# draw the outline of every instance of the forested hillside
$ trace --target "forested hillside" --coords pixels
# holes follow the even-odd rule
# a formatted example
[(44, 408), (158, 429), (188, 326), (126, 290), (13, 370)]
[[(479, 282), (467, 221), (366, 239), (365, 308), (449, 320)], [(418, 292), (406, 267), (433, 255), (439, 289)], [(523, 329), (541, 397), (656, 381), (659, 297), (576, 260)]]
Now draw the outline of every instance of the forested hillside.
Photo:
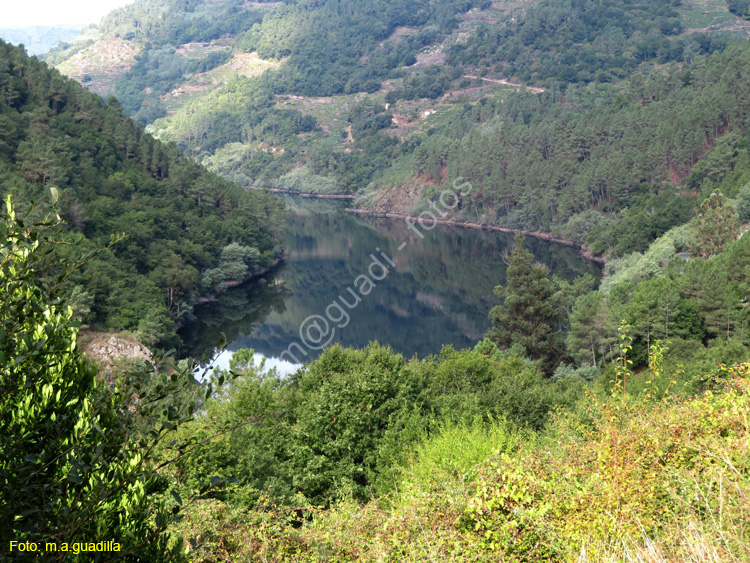
[[(669, 1), (649, 2), (605, 0), (595, 6), (551, 0), (525, 3), (440, 0), (376, 3), (359, 1), (258, 3), (143, 0), (107, 16), (101, 26), (67, 48), (51, 53), (47, 60), (101, 91), (112, 93), (159, 138), (169, 140), (219, 174), (236, 182), (312, 192), (361, 194), (357, 205), (379, 212), (421, 213), (441, 189), (461, 176), (476, 188), (452, 218), (531, 230), (552, 231), (597, 253), (620, 254), (643, 249), (656, 237), (690, 218), (696, 203), (711, 191), (695, 186), (690, 171), (720, 139), (730, 147), (744, 130), (744, 50), (737, 46), (722, 54), (728, 44), (747, 35), (747, 24), (719, 5)], [(97, 57), (97, 47), (109, 44), (133, 55), (112, 75), (82, 74)], [(521, 84), (537, 89), (517, 93)], [(646, 208), (660, 211), (644, 217)]]
[[(429, 210), (428, 203), (436, 204), (442, 187), (449, 188), (457, 178), (471, 182), (473, 190), (450, 215), (476, 222), (496, 224), (530, 230), (556, 230), (566, 239), (586, 243), (597, 252), (610, 251), (616, 255), (645, 250), (650, 242), (671, 227), (682, 224), (692, 216), (694, 208), (718, 186), (732, 199), (749, 179), (744, 168), (747, 139), (746, 122), (750, 108), (750, 90), (747, 72), (750, 50), (743, 44), (689, 65), (668, 67), (633, 76), (627, 88), (611, 88), (600, 85), (594, 92), (584, 87), (513, 97), (503, 101), (488, 101), (460, 108), (444, 128), (425, 139), (409, 157), (405, 157), (369, 189), (380, 189), (367, 197), (375, 208), (392, 211), (404, 184), (412, 183), (411, 212)], [(738, 162), (744, 163), (742, 170), (734, 170)]]
[[(750, 134), (750, 52), (747, 2), (735, 0), (580, 1), (364, 0), (137, 0), (46, 59), (98, 92), (117, 95), (105, 101), (15, 48), (0, 42), (0, 183), (10, 194), (0, 225), (0, 366), (0, 519), (1, 559), (9, 542), (109, 533), (137, 560), (213, 561), (709, 562), (750, 560)], [(288, 377), (255, 362), (254, 350), (236, 349), (227, 368), (205, 374), (197, 365), (160, 358), (126, 372), (114, 387), (103, 383), (79, 353), (75, 320), (101, 327), (133, 330), (147, 343), (169, 344), (197, 298), (273, 265), (280, 255), (281, 204), (264, 191), (249, 191), (201, 168), (198, 161), (235, 182), (311, 192), (358, 194), (355, 204), (377, 214), (396, 212), (427, 218), (427, 227), (399, 223), (400, 235), (371, 240), (377, 250), (395, 255), (408, 275), (388, 306), (374, 298), (359, 313), (391, 313), (410, 342), (403, 299), (419, 297), (420, 278), (430, 277), (485, 306), (492, 326), (484, 337), (461, 351), (447, 345), (430, 357), (410, 359), (375, 341), (360, 350), (333, 345)], [(430, 254), (405, 249), (428, 231), (434, 216), (553, 234), (605, 257), (602, 283), (589, 274), (566, 280), (537, 263), (522, 233), (511, 250), (454, 236)], [(316, 250), (313, 222), (298, 218), (309, 268), (299, 270), (313, 321), (368, 266), (348, 258), (354, 232), (344, 224)], [(254, 307), (237, 294), (214, 310), (230, 322), (211, 324), (196, 337), (201, 350), (214, 350), (220, 326), (233, 338), (243, 331), (242, 316), (284, 307), (282, 285), (267, 284)], [(471, 263), (504, 260), (493, 298)], [(269, 332), (277, 339), (304, 335), (302, 325)], [(337, 254), (347, 267), (320, 276)], [(163, 141), (157, 140), (125, 115), (130, 113)]]
[[(454, 561), (581, 561), (598, 561), (745, 560), (748, 555), (748, 462), (749, 366), (745, 332), (732, 332), (704, 349), (699, 341), (681, 342), (672, 351), (661, 341), (651, 341), (647, 367), (641, 369), (630, 326), (623, 323), (610, 347), (612, 362), (598, 378), (596, 366), (558, 369), (552, 380), (545, 378), (538, 361), (526, 356), (529, 332), (502, 349), (487, 339), (464, 351), (445, 347), (439, 355), (410, 361), (375, 343), (360, 351), (335, 346), (287, 379), (254, 364), (250, 349), (236, 352), (229, 367), (196, 387), (192, 365), (177, 370), (162, 357), (126, 373), (116, 386), (107, 385), (81, 355), (76, 344), (78, 329), (45, 272), (62, 231), (47, 212), (42, 224), (16, 214), (9, 199), (0, 224), (0, 286), (6, 307), (0, 308), (0, 385), (4, 402), (0, 414), (0, 516), (11, 525), (0, 529), (2, 557), (18, 554), (17, 542), (40, 542), (36, 550), (52, 561), (89, 561), (92, 555), (77, 548), (92, 534), (110, 534), (121, 553), (112, 555), (170, 561), (430, 561), (447, 554)], [(530, 286), (517, 280), (543, 279), (545, 273), (518, 244), (509, 260), (507, 291), (530, 291), (537, 297), (560, 288), (558, 279)], [(704, 269), (719, 281), (711, 264), (731, 264), (746, 272), (749, 240), (721, 236), (703, 250), (720, 254), (695, 260), (686, 274)], [(673, 334), (683, 338), (687, 320), (675, 302)], [(583, 285), (547, 302), (568, 301)], [(708, 206), (731, 221), (718, 199)], [(709, 283), (693, 287), (696, 294), (710, 295)], [(667, 283), (681, 283), (677, 267)], [(693, 224), (700, 241), (706, 224)], [(69, 275), (69, 267), (60, 263), (59, 273)]]
[(129, 118), (114, 98), (107, 102), (14, 47), (0, 43), (0, 182), (4, 193), (11, 193), (18, 209), (49, 201), (53, 186), (59, 195), (58, 210), (67, 222), (63, 238), (71, 244), (55, 248), (60, 259), (103, 248), (113, 235), (125, 237), (90, 260), (85, 267), (67, 280), (76, 319), (102, 328), (135, 331), (146, 343), (168, 343), (175, 340), (174, 326), (189, 319), (193, 300), (231, 281), (241, 280), (253, 272), (273, 264), (281, 254), (278, 232), (283, 206), (267, 193), (249, 192), (214, 175), (179, 154), (176, 148), (155, 140)]

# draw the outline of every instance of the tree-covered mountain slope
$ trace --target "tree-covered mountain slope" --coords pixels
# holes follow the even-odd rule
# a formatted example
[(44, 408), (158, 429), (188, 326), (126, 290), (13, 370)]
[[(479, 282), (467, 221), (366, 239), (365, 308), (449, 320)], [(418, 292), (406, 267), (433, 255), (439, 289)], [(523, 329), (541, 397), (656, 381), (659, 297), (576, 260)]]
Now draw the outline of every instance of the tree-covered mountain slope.
[(254, 271), (271, 265), (282, 252), (277, 234), (283, 207), (270, 193), (246, 190), (219, 178), (180, 154), (175, 147), (157, 141), (129, 118), (115, 99), (106, 101), (16, 48), (0, 41), (0, 184), (4, 193), (12, 193), (19, 211), (33, 202), (49, 201), (50, 188), (55, 187), (59, 194), (58, 211), (68, 222), (62, 238), (71, 244), (57, 247), (60, 259), (105, 247), (113, 234), (124, 233), (125, 238), (97, 256), (69, 280), (69, 294), (78, 319), (104, 328), (136, 330), (146, 343), (167, 342), (174, 339), (174, 326), (189, 317), (193, 300), (231, 280), (242, 279)]
[[(360, 0), (272, 2), (141, 0), (112, 14), (69, 46), (49, 54), (46, 60), (98, 91), (113, 95), (158, 138), (172, 142), (213, 171), (236, 182), (318, 193), (355, 193), (362, 196), (356, 205), (378, 212), (420, 213), (459, 176), (472, 182), (474, 192), (447, 217), (530, 230), (554, 231), (597, 252), (623, 253), (642, 249), (666, 230), (689, 219), (696, 204), (696, 187), (685, 183), (694, 165), (727, 133), (743, 134), (744, 122), (735, 116), (747, 85), (720, 70), (721, 65), (742, 66), (742, 49), (734, 48), (723, 59), (719, 53), (748, 35), (750, 23), (730, 10), (723, 0), (604, 0), (595, 4), (564, 0), (515, 1), (404, 0), (374, 3)], [(680, 193), (673, 206), (667, 193)]]
[[(634, 75), (626, 88), (598, 85), (594, 91), (586, 86), (568, 87), (565, 93), (554, 90), (535, 95), (517, 95), (503, 101), (484, 100), (457, 109), (443, 128), (424, 139), (411, 155), (400, 157), (388, 172), (370, 186), (362, 202), (376, 210), (438, 213), (474, 222), (496, 224), (530, 230), (556, 230), (563, 238), (589, 244), (595, 252), (612, 251), (615, 255), (644, 250), (652, 239), (691, 218), (694, 208), (717, 187), (732, 199), (750, 178), (746, 163), (747, 119), (750, 108), (750, 78), (747, 74), (750, 50), (742, 43), (688, 65), (676, 65)], [(458, 180), (472, 184), (472, 190), (463, 196), (455, 210), (448, 209), (438, 201), (443, 189), (449, 189)], [(404, 199), (404, 186), (409, 186), (409, 199)]]

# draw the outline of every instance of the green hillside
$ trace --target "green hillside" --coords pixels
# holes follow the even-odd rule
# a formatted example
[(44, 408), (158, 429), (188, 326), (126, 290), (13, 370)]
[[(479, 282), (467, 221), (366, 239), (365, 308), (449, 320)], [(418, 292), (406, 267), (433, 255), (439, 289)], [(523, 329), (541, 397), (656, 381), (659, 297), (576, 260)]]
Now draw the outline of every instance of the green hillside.
[(113, 235), (125, 234), (125, 238), (98, 255), (66, 281), (77, 319), (100, 328), (136, 331), (146, 343), (167, 343), (175, 341), (174, 327), (189, 318), (193, 301), (228, 281), (242, 278), (273, 263), (282, 252), (277, 235), (283, 206), (269, 194), (250, 192), (217, 177), (144, 132), (124, 112), (117, 100), (105, 101), (16, 48), (2, 42), (0, 51), (0, 181), (4, 194), (11, 193), (19, 210), (48, 201), (51, 187), (59, 194), (58, 210), (67, 223), (62, 236), (70, 245), (60, 245), (56, 252), (61, 259), (104, 247)]
[[(420, 214), (458, 176), (470, 180), (475, 188), (469, 201), (448, 215), (461, 220), (534, 230), (552, 231), (597, 253), (642, 250), (665, 230), (688, 219), (695, 204), (695, 187), (684, 184), (692, 168), (724, 133), (744, 130), (733, 95), (745, 96), (746, 82), (718, 76), (720, 65), (742, 65), (742, 50), (734, 49), (724, 59), (705, 59), (747, 35), (748, 23), (726, 11), (727, 17), (703, 22), (696, 14), (726, 8), (695, 2), (604, 1), (596, 6), (548, 0), (539, 3), (431, 1), (367, 2), (187, 2), (142, 0), (107, 17), (98, 30), (89, 30), (69, 47), (49, 53), (46, 60), (100, 92), (112, 94), (158, 138), (170, 141), (217, 173), (236, 182), (323, 193), (358, 193), (360, 208)], [(666, 206), (667, 193), (682, 192), (676, 207), (651, 220), (639, 216), (638, 208)], [(107, 44), (123, 57), (108, 63), (100, 50)], [(705, 140), (697, 139), (696, 124), (705, 128)]]
[[(548, 380), (520, 341), (501, 349), (488, 339), (465, 351), (445, 347), (439, 355), (410, 361), (375, 343), (360, 351), (334, 346), (288, 379), (253, 364), (252, 350), (236, 351), (229, 369), (196, 386), (196, 368), (165, 363), (163, 357), (125, 373), (116, 385), (106, 385), (76, 347), (78, 329), (45, 271), (50, 263), (49, 250), (60, 242), (59, 220), (48, 213), (41, 223), (19, 217), (8, 199), (0, 225), (0, 292), (6, 305), (0, 311), (0, 476), (0, 518), (9, 525), (0, 529), (4, 557), (13, 557), (24, 549), (52, 561), (90, 561), (96, 548), (82, 549), (90, 537), (109, 536), (117, 547), (107, 555), (115, 560), (204, 561), (493, 561), (744, 561), (750, 554), (747, 523), (750, 468), (748, 461), (748, 354), (746, 330), (724, 332), (723, 316), (695, 316), (696, 325), (719, 327), (705, 348), (698, 335), (681, 332), (691, 321), (674, 302), (673, 349), (652, 340), (646, 367), (641, 365), (629, 325), (622, 323), (603, 374), (594, 366), (560, 369)], [(730, 293), (745, 286), (750, 242), (724, 237), (725, 251), (681, 266), (673, 264), (662, 281), (692, 290), (697, 304), (723, 286)], [(509, 292), (565, 290), (554, 298), (564, 303), (581, 290), (552, 283), (517, 284), (533, 270), (544, 272), (519, 245), (509, 260), (505, 306), (512, 306)], [(714, 216), (693, 226), (698, 240), (704, 240), (706, 225), (723, 224)], [(641, 325), (660, 308), (646, 305), (634, 318)], [(701, 270), (712, 278), (709, 284), (690, 281)], [(62, 275), (72, 271), (60, 263)]]
[[(405, 0), (138, 0), (45, 57), (58, 71), (0, 42), (0, 183), (10, 195), (0, 222), (0, 405), (0, 522), (0, 559), (17, 554), (10, 541), (52, 542), (115, 539), (127, 549), (114, 560), (231, 562), (737, 562), (750, 560), (750, 54), (746, 0), (541, 0), (537, 1)], [(349, 330), (364, 330), (418, 292), (427, 278), (486, 309), (492, 328), (464, 350), (446, 346), (433, 356), (411, 359), (375, 342), (361, 349), (331, 346), (288, 377), (255, 362), (255, 350), (236, 349), (227, 369), (207, 370), (160, 355), (105, 384), (77, 347), (79, 324), (134, 331), (146, 343), (170, 344), (196, 301), (273, 266), (281, 255), (282, 204), (264, 190), (245, 190), (244, 183), (315, 193), (357, 194), (353, 204), (375, 214), (394, 212), (427, 219), (426, 227), (398, 221), (369, 239), (377, 250), (400, 256), (406, 275), (389, 303), (372, 299)], [(301, 339), (306, 321), (317, 332), (352, 278), (369, 267), (348, 253), (361, 223), (330, 218), (322, 237), (314, 219), (301, 213), (294, 218), (306, 261), (294, 276), (310, 314), (301, 326), (284, 316), (284, 284), (266, 283), (219, 303), (190, 337), (199, 350), (214, 350), (220, 329), (238, 342), (250, 319), (276, 311), (278, 323), (246, 333), (244, 342)], [(536, 261), (523, 232), (552, 235), (604, 258), (604, 276), (560, 277)], [(428, 254), (406, 248), (439, 217), (521, 231), (509, 250), (480, 237), (449, 236)], [(441, 337), (438, 321), (417, 336), (401, 319), (393, 334), (405, 344)], [(478, 260), (504, 265), (497, 280), (481, 278)], [(88, 562), (91, 554), (64, 555), (49, 547), (44, 558)], [(106, 102), (59, 72), (110, 96)]]

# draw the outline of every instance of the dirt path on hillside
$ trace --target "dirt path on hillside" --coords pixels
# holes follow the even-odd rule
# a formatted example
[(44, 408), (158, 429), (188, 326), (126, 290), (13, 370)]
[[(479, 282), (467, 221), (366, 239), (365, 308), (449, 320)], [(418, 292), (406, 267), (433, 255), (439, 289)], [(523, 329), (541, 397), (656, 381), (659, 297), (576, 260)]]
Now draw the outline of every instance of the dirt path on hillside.
[[(546, 88), (528, 86), (522, 85), (524, 84), (510, 82), (504, 79), (493, 79), (482, 77), (481, 76), (481, 80), (488, 82), (494, 83), (500, 85), (512, 87), (519, 90), (524, 87), (531, 92), (536, 94), (544, 92)], [(479, 77), (473, 75), (469, 75), (467, 74), (462, 77), (470, 79), (475, 80)]]

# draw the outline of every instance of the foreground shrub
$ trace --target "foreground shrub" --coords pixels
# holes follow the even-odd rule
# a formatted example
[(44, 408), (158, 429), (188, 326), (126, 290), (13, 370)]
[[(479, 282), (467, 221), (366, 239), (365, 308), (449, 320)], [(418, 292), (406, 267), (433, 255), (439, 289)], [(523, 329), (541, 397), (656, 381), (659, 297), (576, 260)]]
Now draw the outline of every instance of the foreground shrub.
[[(155, 470), (154, 448), (171, 430), (191, 416), (196, 401), (177, 401), (181, 393), (189, 395), (197, 390), (189, 371), (177, 373), (149, 365), (139, 367), (110, 388), (82, 355), (77, 345), (78, 327), (72, 320), (72, 311), (59, 300), (60, 284), (75, 266), (49, 260), (52, 244), (60, 225), (59, 217), (49, 217), (41, 223), (27, 224), (28, 216), (17, 217), (9, 197), (0, 225), (0, 379), (0, 559), (19, 556), (18, 550), (10, 550), (10, 541), (37, 543), (41, 547), (35, 555), (47, 561), (83, 561), (124, 560), (184, 561), (180, 542), (171, 542), (167, 530), (170, 520), (179, 510), (179, 503), (161, 496), (162, 480)], [(119, 551), (74, 553), (73, 544), (110, 541), (119, 544)], [(57, 551), (45, 552), (47, 542), (57, 545)]]
[(519, 435), (499, 423), (488, 426), (469, 422), (443, 423), (438, 430), (412, 447), (413, 459), (401, 472), (396, 493), (362, 504), (344, 496), (327, 511), (301, 506), (281, 508), (267, 502), (248, 514), (212, 521), (210, 533), (214, 543), (224, 538), (235, 550), (216, 560), (216, 552), (201, 553), (202, 560), (287, 561), (453, 561), (457, 562), (492, 561), (648, 561), (744, 561), (750, 557), (750, 363), (722, 368), (714, 389), (699, 397), (677, 397), (654, 401), (625, 395), (619, 386), (606, 400), (590, 396), (575, 413), (559, 414), (548, 432), (538, 435)]

